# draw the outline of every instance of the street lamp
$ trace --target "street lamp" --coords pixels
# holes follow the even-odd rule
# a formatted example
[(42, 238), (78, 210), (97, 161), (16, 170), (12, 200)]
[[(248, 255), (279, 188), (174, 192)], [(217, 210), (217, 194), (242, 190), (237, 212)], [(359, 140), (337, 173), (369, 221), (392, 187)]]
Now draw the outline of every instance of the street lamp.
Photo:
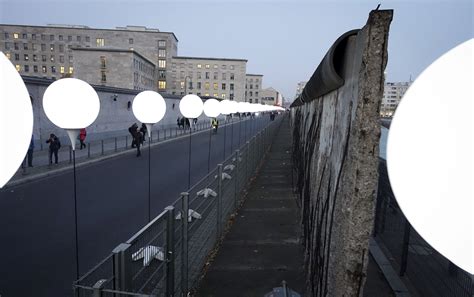
[(0, 52), (0, 134), (1, 141), (11, 139), (13, 126), (14, 124), (14, 145), (2, 145), (0, 148), (0, 189), (4, 186), (17, 171), (25, 156), (32, 138), (33, 122), (33, 113), (29, 94), (23, 81), (17, 70), (13, 66), (10, 60), (6, 58), (2, 52)]
[[(204, 102), (204, 112), (206, 116), (210, 118), (212, 123), (212, 118), (215, 118), (220, 114), (219, 103), (220, 102), (215, 99), (209, 99)], [(208, 162), (208, 174), (210, 171), (210, 166), (211, 146), (212, 124), (209, 130), (209, 141)]]
[(43, 96), (43, 109), (48, 118), (57, 126), (66, 130), (70, 140), (73, 154), (74, 201), (75, 228), (76, 260), (76, 270), (77, 278), (79, 278), (78, 230), (77, 219), (77, 199), (76, 176), (75, 153), (75, 145), (76, 139), (79, 134), (80, 129), (85, 128), (94, 122), (98, 115), (100, 110), (100, 100), (95, 90), (87, 83), (81, 80), (74, 78), (65, 78), (53, 82), (46, 90)]
[[(203, 103), (200, 97), (192, 94), (188, 94), (183, 97), (180, 101), (179, 106), (181, 114), (186, 118), (193, 119), (198, 118), (202, 114), (203, 110)], [(189, 143), (189, 154), (188, 177), (188, 190), (191, 185), (191, 142), (192, 130), (190, 126)]]
[(132, 108), (135, 117), (141, 122), (145, 124), (147, 128), (148, 140), (148, 211), (148, 222), (152, 221), (151, 220), (151, 134), (152, 126), (160, 121), (164, 117), (166, 110), (166, 104), (162, 96), (158, 93), (154, 91), (147, 90), (140, 93), (134, 98)]

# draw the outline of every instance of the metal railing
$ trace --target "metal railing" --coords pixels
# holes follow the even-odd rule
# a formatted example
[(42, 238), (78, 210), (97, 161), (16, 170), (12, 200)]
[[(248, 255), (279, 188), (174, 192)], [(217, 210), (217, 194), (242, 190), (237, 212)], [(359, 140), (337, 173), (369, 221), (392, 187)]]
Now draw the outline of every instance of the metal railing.
[(73, 288), (75, 297), (102, 296), (186, 296), (199, 280), (212, 252), (221, 238), (232, 215), (242, 202), (243, 198), (242, 192), (260, 165), (284, 116), (280, 116), (246, 142), (228, 158), (185, 192), (170, 206), (166, 207), (163, 212), (128, 240), (115, 248), (109, 256), (74, 283)]
[(389, 253), (390, 258), (394, 260), (394, 266), (398, 269), (400, 276), (406, 275), (412, 284), (421, 296), (444, 297), (458, 296), (461, 297), (474, 297), (473, 276), (460, 269), (439, 253), (424, 240), (411, 226), (399, 207), (396, 201), (389, 183), (386, 164), (385, 160), (380, 159), (379, 170), (379, 187), (376, 208), (376, 213), (374, 231), (374, 236), (379, 245), (383, 247), (384, 251)]

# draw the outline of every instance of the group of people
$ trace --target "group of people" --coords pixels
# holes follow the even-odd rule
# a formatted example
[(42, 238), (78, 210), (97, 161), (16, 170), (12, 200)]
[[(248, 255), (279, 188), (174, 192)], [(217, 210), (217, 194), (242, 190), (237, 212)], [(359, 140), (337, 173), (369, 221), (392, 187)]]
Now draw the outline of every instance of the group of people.
[(132, 137), (132, 148), (137, 148), (137, 157), (141, 156), (140, 146), (143, 145), (144, 140), (145, 142), (145, 137), (148, 131), (146, 126), (143, 122), (140, 128), (138, 126), (135, 122), (133, 125), (128, 128), (128, 130)]
[[(190, 129), (191, 125), (191, 124), (188, 118), (182, 117), (178, 117), (177, 120), (177, 125), (179, 129)], [(196, 118), (192, 119), (192, 123), (193, 123), (194, 130), (196, 130), (198, 120), (199, 119)]]

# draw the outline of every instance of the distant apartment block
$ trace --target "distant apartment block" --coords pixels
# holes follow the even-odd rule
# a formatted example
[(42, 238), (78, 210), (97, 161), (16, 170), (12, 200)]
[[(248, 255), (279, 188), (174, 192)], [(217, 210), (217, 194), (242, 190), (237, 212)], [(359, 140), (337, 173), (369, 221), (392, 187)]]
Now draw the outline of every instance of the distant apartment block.
[(172, 58), (169, 74), (171, 83), (168, 88), (172, 94), (180, 95), (189, 94), (195, 94), (199, 96), (211, 96), (219, 98), (240, 101), (245, 101), (245, 94), (246, 68), (247, 60), (243, 59), (212, 58), (196, 57), (182, 57), (176, 56)]
[(260, 97), (261, 95), (263, 79), (263, 75), (259, 74), (246, 74), (245, 93), (245, 102), (254, 103), (261, 103)]
[(297, 85), (295, 98), (299, 97), (301, 94), (307, 82), (308, 81), (302, 81), (297, 84)]
[(405, 93), (411, 84), (411, 82), (386, 82), (384, 86), (384, 90), (383, 97), (380, 110), (380, 115), (383, 117), (392, 117), (397, 107)]
[(261, 92), (260, 100), (261, 98), (261, 103), (267, 105), (275, 105), (282, 106), (283, 102), (283, 98), (282, 94), (278, 91), (271, 87), (264, 89)]
[[(169, 72), (172, 57), (177, 55), (177, 47), (178, 41), (174, 33), (138, 26), (117, 27), (116, 29), (104, 29), (90, 28), (86, 26), (62, 25), (33, 26), (0, 24), (0, 48), (12, 62), (21, 75), (58, 79), (67, 76), (77, 77), (94, 84), (99, 80), (101, 84), (109, 86), (118, 85), (124, 87), (133, 86), (132, 88), (157, 90), (164, 93), (171, 93), (168, 86), (172, 84)], [(111, 71), (122, 64), (126, 66), (127, 76)], [(129, 70), (133, 68), (133, 76), (128, 75)], [(107, 70), (103, 68), (104, 56)], [(153, 86), (150, 85), (149, 79), (153, 80)], [(133, 84), (129, 82), (131, 76)], [(154, 68), (150, 64), (154, 64)]]

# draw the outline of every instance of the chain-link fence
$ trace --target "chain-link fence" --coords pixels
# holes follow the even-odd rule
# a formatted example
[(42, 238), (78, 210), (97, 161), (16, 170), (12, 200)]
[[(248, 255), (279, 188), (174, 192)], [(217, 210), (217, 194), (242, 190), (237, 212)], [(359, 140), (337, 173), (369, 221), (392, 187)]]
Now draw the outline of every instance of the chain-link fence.
[(474, 296), (473, 280), (473, 276), (462, 270), (452, 263), (433, 248), (412, 228), (399, 207), (396, 201), (389, 183), (386, 164), (385, 160), (380, 160), (379, 171), (379, 187), (376, 208), (376, 213), (374, 234), (377, 241), (389, 255), (393, 261), (401, 276), (407, 275), (411, 283), (421, 296), (440, 297), (470, 297)]
[(196, 285), (202, 274), (203, 269), (208, 264), (209, 258), (219, 241), (231, 216), (241, 203), (244, 196), (243, 192), (247, 184), (255, 174), (284, 116), (280, 116), (245, 143), (227, 159), (194, 185), (170, 206), (131, 238), (115, 248), (109, 256), (73, 284), (74, 297), (105, 296), (186, 296), (192, 287)]

